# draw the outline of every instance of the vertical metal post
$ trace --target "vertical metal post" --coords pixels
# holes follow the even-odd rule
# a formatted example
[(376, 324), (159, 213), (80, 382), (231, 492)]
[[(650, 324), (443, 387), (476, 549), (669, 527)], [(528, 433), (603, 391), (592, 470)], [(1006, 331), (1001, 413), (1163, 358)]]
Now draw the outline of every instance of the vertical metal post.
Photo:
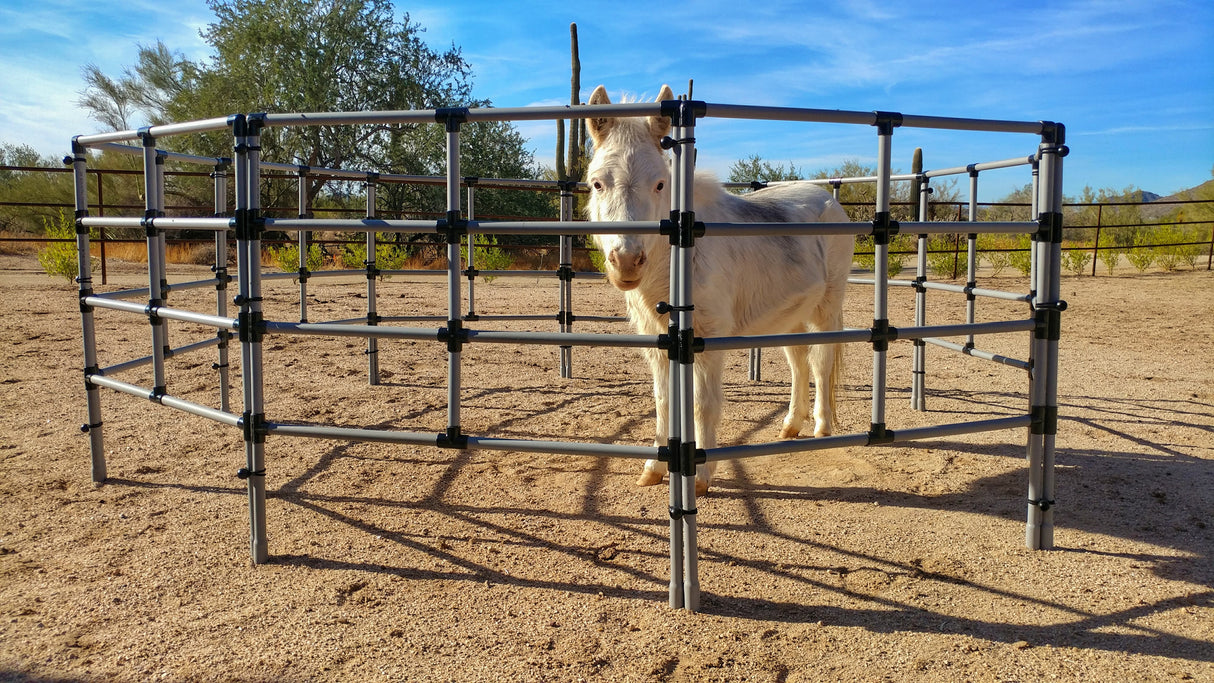
[[(467, 256), (466, 267), (468, 287), (467, 298), (468, 305), (466, 318), (473, 321), (476, 317), (474, 301), (475, 265), (476, 236), (469, 234), (466, 238), (466, 252)], [(475, 220), (475, 188), (476, 182), (474, 178), (466, 178), (465, 182), (467, 186), (466, 193), (467, 208), (466, 217), (468, 221)]]
[(158, 171), (161, 167), (154, 137), (146, 129), (140, 132), (143, 148), (145, 205), (144, 223), (147, 251), (149, 292), (148, 307), (152, 341), (153, 381), (153, 393), (159, 395), (166, 393), (165, 362), (168, 345), (165, 321), (151, 312), (164, 303), (163, 287), (166, 281), (160, 232), (154, 226), (154, 219), (161, 214), (162, 201), (160, 195), (162, 186), (158, 179)]
[(885, 417), (885, 406), (887, 382), (887, 359), (889, 326), (888, 313), (888, 256), (889, 244), (896, 226), (890, 217), (891, 165), (891, 141), (893, 128), (901, 123), (901, 115), (878, 112), (875, 124), (878, 130), (878, 160), (874, 227), (875, 273), (873, 327), (873, 354), (872, 406), (870, 434), (870, 442), (882, 442), (887, 440)]
[(694, 107), (692, 102), (680, 100), (672, 115), (674, 124), (672, 134), (676, 142), (673, 146), (671, 252), (671, 319), (670, 332), (672, 348), (669, 383), (670, 433), (671, 573), (670, 606), (696, 612), (699, 606), (696, 494), (696, 441), (694, 364), (695, 360), (692, 285), (692, 255), (694, 247), (694, 177), (695, 159), (694, 136)]
[[(227, 267), (228, 259), (228, 239), (226, 230), (215, 232), (215, 261), (213, 266), (216, 282), (216, 316), (227, 317), (227, 295), (230, 278)], [(218, 360), (213, 366), (219, 373), (220, 395), (220, 409), (225, 412), (230, 411), (230, 399), (229, 344), (232, 335), (230, 331), (221, 329), (216, 332), (219, 340), (217, 347)], [(226, 160), (216, 165), (211, 175), (214, 183), (214, 216), (219, 217), (227, 214), (227, 197), (228, 163)]]
[(261, 286), (261, 236), (263, 224), (260, 214), (260, 128), (263, 122), (259, 117), (239, 115), (233, 118), (233, 131), (235, 139), (235, 213), (238, 265), (238, 296), (236, 301), (240, 307), (238, 330), (241, 344), (241, 362), (244, 409), (241, 421), (245, 444), (246, 464), (237, 474), (247, 482), (250, 519), (250, 545), (252, 561), (258, 565), (268, 560), (265, 511), (264, 398), (263, 343), (264, 325)]
[(1097, 219), (1095, 229), (1095, 236), (1093, 250), (1092, 276), (1096, 276), (1096, 269), (1099, 258), (1100, 239), (1101, 235), (1102, 212), (1103, 204), (1097, 205)]
[[(376, 232), (370, 228), (366, 234), (367, 304), (367, 324), (372, 327), (378, 324), (376, 281), (380, 273), (376, 263)], [(380, 384), (380, 374), (378, 353), (379, 345), (377, 337), (368, 337), (366, 354), (368, 359), (368, 377), (369, 385), (375, 386)], [(376, 218), (377, 188), (377, 174), (369, 174), (365, 183), (366, 195), (366, 218), (371, 219)]]
[[(1040, 179), (1040, 150), (1031, 166), (1031, 203), (1030, 214), (1031, 220), (1036, 220), (1040, 213), (1040, 194), (1041, 190)], [(1030, 272), (1029, 279), (1035, 292), (1037, 280), (1037, 269), (1038, 265), (1037, 258), (1037, 250), (1031, 246), (1030, 249)]]
[(1065, 128), (1061, 124), (1045, 123), (1039, 153), (1040, 164), (1038, 230), (1033, 244), (1037, 259), (1034, 306), (1037, 324), (1033, 339), (1033, 354), (1030, 392), (1033, 421), (1029, 431), (1028, 458), (1029, 475), (1026, 544), (1030, 549), (1048, 549), (1053, 547), (1055, 488), (1055, 441), (1057, 430), (1058, 348), (1062, 312), (1067, 307), (1060, 297), (1062, 227), (1062, 157), (1066, 155)]
[(447, 217), (445, 222), (447, 234), (448, 286), (448, 421), (446, 438), (450, 446), (458, 446), (461, 442), (461, 374), (463, 327), (460, 314), (461, 294), (460, 289), (461, 261), (460, 246), (462, 237), (468, 234), (466, 228), (461, 230), (462, 221), (460, 209), (460, 128), (466, 117), (466, 111), (450, 110), (445, 118), (446, 136), (446, 161), (447, 165), (446, 194)]
[(80, 428), (90, 436), (91, 480), (99, 483), (106, 480), (107, 476), (99, 392), (99, 387), (89, 382), (89, 376), (98, 371), (94, 315), (93, 308), (84, 303), (85, 298), (92, 295), (92, 273), (89, 228), (82, 226), (82, 219), (88, 216), (86, 154), (85, 148), (73, 140), (71, 161), (73, 170), (78, 270), (77, 278), (81, 317), (87, 414), (87, 422)]
[[(573, 248), (573, 236), (563, 234), (559, 239), (559, 261), (557, 273), (560, 284), (558, 315), (560, 333), (571, 333), (573, 320), (572, 309), (572, 284), (574, 273), (572, 262)], [(574, 193), (575, 181), (561, 181), (560, 186), (559, 218), (560, 222), (568, 222), (573, 220)], [(564, 345), (559, 347), (558, 367), (561, 378), (572, 378), (572, 346)]]
[[(99, 228), (98, 238), (100, 249), (101, 281), (103, 285), (108, 284), (107, 250), (106, 246), (107, 236), (104, 228)], [(103, 174), (99, 170), (94, 173), (97, 180), (97, 200), (98, 216), (105, 216), (105, 211)]]
[[(308, 267), (309, 245), (309, 231), (300, 229), (297, 236), (298, 256), (299, 310), (299, 322), (304, 323), (308, 322), (307, 309), (307, 284), (310, 273)], [(298, 209), (298, 218), (303, 219), (310, 218), (307, 181), (308, 167), (300, 166), (297, 171)]]
[[(926, 325), (926, 288), (922, 285), (927, 279), (929, 239), (927, 234), (919, 234), (917, 241), (917, 257), (916, 264), (914, 320), (916, 326)], [(911, 394), (912, 410), (925, 411), (926, 343), (920, 339), (912, 341), (912, 379)], [(932, 191), (929, 180), (925, 178), (920, 185), (920, 194), (917, 200), (917, 213), (919, 222), (926, 222), (930, 214), (929, 198)]]
[[(977, 244), (978, 234), (969, 232), (967, 239), (967, 287), (972, 288), (977, 287), (976, 274), (978, 257), (977, 252)], [(977, 222), (978, 171), (971, 167), (970, 172), (968, 222)], [(967, 292), (966, 319), (967, 323), (974, 324), (976, 320), (976, 295), (972, 291)], [(967, 335), (966, 348), (975, 348), (975, 338), (973, 334)]]

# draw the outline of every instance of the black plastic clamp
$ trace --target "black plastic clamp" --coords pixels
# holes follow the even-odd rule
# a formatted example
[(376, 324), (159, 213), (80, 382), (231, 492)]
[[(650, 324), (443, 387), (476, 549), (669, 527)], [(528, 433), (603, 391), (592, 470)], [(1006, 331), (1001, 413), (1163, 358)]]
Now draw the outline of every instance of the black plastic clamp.
[(439, 329), (437, 335), (437, 341), (446, 342), (448, 353), (460, 353), (464, 344), (468, 342), (469, 337), (468, 332), (463, 326), (461, 320), (457, 319), (453, 319), (448, 321), (447, 327)]
[(897, 328), (890, 325), (887, 318), (873, 320), (873, 325), (870, 331), (870, 341), (872, 342), (874, 351), (881, 352), (887, 351), (890, 341), (898, 340), (898, 332)]
[(235, 210), (232, 218), (228, 224), (234, 229), (236, 240), (259, 240), (264, 230), (264, 219), (260, 214), (260, 209), (241, 208)]
[(446, 132), (458, 132), (462, 124), (466, 122), (469, 114), (469, 109), (465, 107), (454, 107), (452, 108), (439, 108), (435, 110), (435, 120), (440, 123), (444, 123)]
[(1030, 433), (1034, 434), (1057, 435), (1058, 417), (1058, 406), (1032, 406), (1030, 414), (1031, 418)]
[(459, 244), (463, 238), (468, 234), (468, 221), (463, 218), (458, 210), (451, 210), (446, 212), (446, 217), (437, 221), (436, 228), (436, 232), (445, 236), (446, 244)]
[(437, 435), (436, 440), (436, 445), (441, 448), (454, 449), (463, 449), (467, 448), (468, 442), (468, 437), (462, 434), (460, 426), (453, 426), (448, 428), (445, 432)]
[(261, 343), (264, 337), (266, 329), (266, 325), (261, 311), (255, 311), (244, 309), (239, 312), (238, 317), (238, 338), (243, 343)]
[(892, 443), (895, 439), (895, 435), (894, 431), (887, 429), (885, 423), (870, 423), (870, 430), (868, 434), (868, 438), (867, 445), (878, 445)]
[(1060, 339), (1061, 319), (1061, 313), (1066, 310), (1068, 304), (1064, 301), (1035, 304), (1034, 309), (1034, 319), (1035, 323), (1034, 338), (1043, 340), (1056, 341)]
[(236, 474), (237, 478), (242, 480), (246, 480), (252, 477), (264, 477), (266, 473), (266, 469), (256, 470), (251, 470), (246, 467), (238, 470)]
[(704, 116), (707, 111), (707, 105), (704, 101), (680, 100), (664, 100), (659, 103), (662, 116), (670, 118), (673, 126), (680, 127), (694, 126), (696, 119)]
[(1040, 121), (1042, 143), (1049, 145), (1064, 145), (1066, 140), (1065, 125), (1051, 121)]
[(1029, 505), (1040, 508), (1042, 512), (1047, 511), (1057, 503), (1051, 499), (1042, 498), (1037, 500), (1031, 499), (1027, 500)]
[(689, 248), (694, 246), (695, 239), (704, 235), (706, 230), (704, 223), (695, 221), (695, 213), (691, 211), (683, 211), (671, 210), (669, 219), (660, 221), (659, 228), (659, 233), (668, 236), (672, 247), (678, 247)]
[(903, 121), (903, 114), (895, 112), (874, 111), (874, 121), (872, 125), (877, 126), (879, 135), (892, 135), (893, 129), (902, 125)]
[(1038, 229), (1034, 235), (1034, 240), (1041, 242), (1047, 242), (1061, 244), (1063, 235), (1063, 214), (1060, 212), (1044, 212), (1038, 215)]
[(898, 234), (900, 229), (899, 223), (892, 219), (888, 211), (876, 212), (872, 224), (872, 235), (874, 240), (874, 244), (882, 244), (886, 245), (890, 244), (892, 238)]
[(264, 442), (267, 430), (264, 412), (254, 414), (246, 410), (242, 415), (239, 421), (239, 426), (242, 431), (243, 437), (246, 442), (260, 443)]
[(660, 147), (665, 150), (669, 150), (679, 145), (690, 144), (694, 144), (697, 139), (693, 136), (684, 138), (676, 139), (669, 136), (664, 136), (659, 143)]
[(685, 516), (695, 515), (699, 512), (697, 508), (684, 509), (671, 506), (669, 508), (669, 513), (672, 520), (680, 520)]
[(693, 329), (679, 329), (677, 325), (673, 322), (669, 325), (668, 334), (658, 336), (658, 348), (667, 350), (669, 359), (684, 365), (689, 365), (694, 363), (695, 354), (705, 351), (705, 344), (703, 338), (695, 337)]
[(675, 306), (661, 300), (654, 308), (658, 315), (665, 315), (672, 312), (681, 312), (694, 311), (695, 309), (694, 305), (689, 305)]

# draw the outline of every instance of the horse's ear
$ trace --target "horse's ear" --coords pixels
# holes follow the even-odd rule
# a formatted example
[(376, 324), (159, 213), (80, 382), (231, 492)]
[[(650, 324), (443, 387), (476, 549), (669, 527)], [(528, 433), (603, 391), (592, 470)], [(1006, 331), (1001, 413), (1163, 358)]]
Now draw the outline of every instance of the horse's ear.
[[(669, 118), (664, 116), (653, 116), (649, 118), (650, 131), (652, 136), (656, 143), (660, 144), (661, 139), (669, 133), (671, 126), (671, 122)], [(657, 97), (658, 102), (676, 99), (669, 85), (663, 85)]]
[[(616, 122), (615, 118), (589, 118), (587, 121), (587, 127), (596, 148), (600, 146)], [(597, 105), (612, 104), (604, 86), (600, 85), (595, 88), (590, 97), (588, 104), (593, 105)]]

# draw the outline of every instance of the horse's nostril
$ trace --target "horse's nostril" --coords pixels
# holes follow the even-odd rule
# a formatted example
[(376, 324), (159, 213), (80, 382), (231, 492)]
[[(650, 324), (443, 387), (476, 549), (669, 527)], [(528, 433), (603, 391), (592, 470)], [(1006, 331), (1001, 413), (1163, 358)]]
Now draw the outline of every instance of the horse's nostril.
[(636, 264), (638, 267), (645, 264), (647, 260), (645, 253), (641, 252), (643, 253), (639, 254), (636, 260)]

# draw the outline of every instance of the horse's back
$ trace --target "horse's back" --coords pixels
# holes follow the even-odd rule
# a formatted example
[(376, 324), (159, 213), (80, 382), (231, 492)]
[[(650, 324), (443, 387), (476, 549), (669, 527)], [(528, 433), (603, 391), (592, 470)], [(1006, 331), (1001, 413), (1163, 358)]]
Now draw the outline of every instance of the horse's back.
[[(725, 192), (714, 179), (697, 177), (697, 217), (706, 222), (769, 222), (788, 223), (847, 222), (851, 219), (831, 193), (816, 185), (805, 182), (779, 183), (741, 196)], [(759, 250), (769, 264), (790, 261), (812, 264), (810, 278), (831, 281), (845, 279), (850, 268), (855, 239), (850, 235), (804, 235), (796, 237), (765, 236), (747, 240), (748, 245), (736, 253)], [(741, 245), (735, 243), (731, 250)]]

